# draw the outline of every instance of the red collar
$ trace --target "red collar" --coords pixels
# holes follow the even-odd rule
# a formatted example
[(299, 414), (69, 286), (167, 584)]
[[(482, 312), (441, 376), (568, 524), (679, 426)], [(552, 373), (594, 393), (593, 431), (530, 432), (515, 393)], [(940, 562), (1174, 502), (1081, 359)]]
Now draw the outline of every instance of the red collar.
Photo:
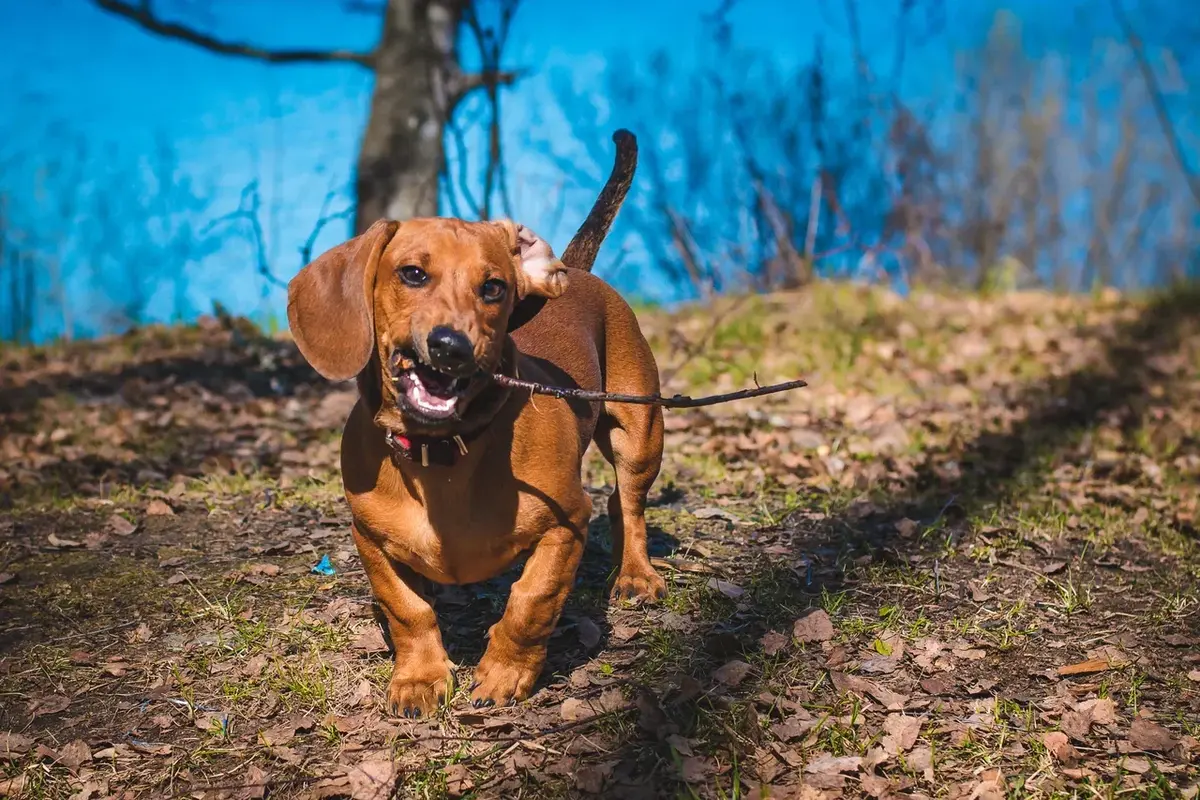
[(477, 438), (481, 430), (465, 436), (457, 435), (448, 438), (401, 435), (387, 429), (385, 433), (385, 440), (393, 452), (393, 457), (398, 456), (425, 466), (435, 465), (444, 466), (453, 466), (461, 456), (465, 456), (468, 452), (467, 442)]

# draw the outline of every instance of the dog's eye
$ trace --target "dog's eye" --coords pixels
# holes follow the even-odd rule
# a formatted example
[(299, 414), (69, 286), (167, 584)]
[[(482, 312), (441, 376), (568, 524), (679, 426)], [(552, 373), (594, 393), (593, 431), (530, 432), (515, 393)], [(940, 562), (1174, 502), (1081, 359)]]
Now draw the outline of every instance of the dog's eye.
[(489, 279), (482, 284), (481, 295), (484, 301), (490, 303), (498, 302), (504, 298), (507, 288), (504, 282), (497, 279)]
[(410, 265), (401, 267), (397, 272), (406, 285), (413, 287), (419, 287), (425, 285), (428, 281), (429, 277), (427, 273), (419, 267)]

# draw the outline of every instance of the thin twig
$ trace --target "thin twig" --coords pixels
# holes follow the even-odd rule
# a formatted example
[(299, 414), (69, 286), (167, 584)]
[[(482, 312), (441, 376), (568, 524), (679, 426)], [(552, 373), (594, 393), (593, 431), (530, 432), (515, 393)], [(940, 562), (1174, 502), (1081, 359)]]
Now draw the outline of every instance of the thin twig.
[(346, 50), (291, 49), (272, 50), (245, 43), (228, 41), (181, 24), (165, 21), (154, 14), (149, 0), (144, 0), (136, 5), (116, 0), (93, 0), (96, 6), (105, 11), (128, 20), (145, 30), (156, 35), (189, 43), (215, 53), (279, 64), (338, 62), (374, 68), (375, 54)]
[(1189, 190), (1198, 204), (1200, 204), (1200, 179), (1191, 168), (1187, 160), (1181, 138), (1172, 119), (1160, 86), (1147, 56), (1141, 39), (1134, 29), (1126, 13), (1121, 0), (1112, 0), (1113, 13), (1134, 55), (1144, 80), (1157, 117), (1172, 154)]
[(561, 399), (572, 399), (660, 406), (666, 408), (696, 408), (787, 391), (808, 386), (804, 380), (796, 380), (716, 395), (693, 397), (677, 394), (671, 397), (664, 397), (659, 394), (638, 395), (592, 391), (576, 388), (558, 387), (520, 379), (497, 373), (491, 377), (498, 384), (508, 388), (523, 389), (535, 394), (549, 395)]

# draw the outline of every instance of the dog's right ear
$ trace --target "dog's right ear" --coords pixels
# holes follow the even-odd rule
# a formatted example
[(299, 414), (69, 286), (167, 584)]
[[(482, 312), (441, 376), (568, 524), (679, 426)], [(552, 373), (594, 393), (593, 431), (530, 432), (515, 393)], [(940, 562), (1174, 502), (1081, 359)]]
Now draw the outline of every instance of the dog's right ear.
[(301, 353), (319, 374), (330, 380), (345, 380), (358, 374), (368, 363), (375, 342), (373, 293), (378, 264), (384, 250), (397, 231), (399, 222), (380, 219), (364, 233), (327, 251), (302, 269), (290, 282), (288, 288), (288, 317), (290, 330)]

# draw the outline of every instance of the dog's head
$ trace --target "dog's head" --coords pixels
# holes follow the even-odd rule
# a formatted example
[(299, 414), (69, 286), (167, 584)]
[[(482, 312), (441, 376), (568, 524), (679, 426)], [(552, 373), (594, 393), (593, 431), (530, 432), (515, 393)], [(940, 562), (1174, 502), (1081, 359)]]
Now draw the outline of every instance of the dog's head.
[(288, 315), (291, 332), (302, 354), (323, 377), (339, 381), (358, 375), (377, 353), (385, 407), (391, 402), (406, 429), (432, 432), (453, 430), (501, 360), (510, 323), (529, 318), (530, 308), (565, 292), (568, 272), (546, 242), (527, 228), (511, 221), (474, 222), (437, 218), (399, 222), (380, 220), (364, 233), (324, 253), (300, 271), (289, 285)]

